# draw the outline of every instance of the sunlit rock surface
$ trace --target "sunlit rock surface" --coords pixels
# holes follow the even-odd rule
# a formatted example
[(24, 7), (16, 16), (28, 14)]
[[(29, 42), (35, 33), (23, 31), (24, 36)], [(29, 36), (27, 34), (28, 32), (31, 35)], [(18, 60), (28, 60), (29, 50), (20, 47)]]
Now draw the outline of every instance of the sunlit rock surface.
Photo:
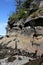
[[(29, 62), (29, 58), (30, 60), (34, 60), (33, 59), (29, 57), (21, 56), (15, 55), (17, 56), (13, 56), (17, 58), (14, 60), (12, 61), (14, 62), (8, 62), (8, 58), (1, 59), (0, 61), (0, 65), (22, 65), (28, 62)], [(21, 59), (22, 60), (19, 59), (20, 57)]]
[[(2, 39), (0, 39), (0, 45), (2, 42), (2, 45), (13, 48), (15, 48), (15, 38), (17, 42), (17, 48), (21, 50), (25, 50), (31, 52), (35, 52), (35, 50), (38, 50), (38, 53), (39, 55), (43, 53), (43, 35), (42, 36), (38, 36), (38, 39), (34, 38), (34, 43), (39, 44), (39, 46), (35, 45), (32, 46), (33, 37), (32, 39), (33, 35), (32, 31), (33, 33), (33, 31), (30, 27), (27, 31), (27, 28), (25, 33), (24, 31), (25, 34), (21, 34), (17, 32), (13, 32), (9, 33), (9, 37), (6, 37), (6, 36)], [(37, 33), (42, 34), (43, 34), (43, 28), (43, 27), (39, 27), (41, 28), (37, 27), (36, 29)], [(29, 34), (26, 34), (27, 33)]]

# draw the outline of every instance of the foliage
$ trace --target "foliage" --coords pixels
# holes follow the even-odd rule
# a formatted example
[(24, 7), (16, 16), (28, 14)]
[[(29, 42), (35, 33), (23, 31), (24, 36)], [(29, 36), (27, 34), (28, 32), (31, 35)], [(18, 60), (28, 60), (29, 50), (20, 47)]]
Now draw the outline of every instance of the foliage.
[(18, 13), (20, 17), (20, 20), (22, 18), (26, 18), (28, 15), (27, 11), (29, 10), (26, 8), (22, 9), (24, 8), (18, 10), (20, 11)]
[[(33, 9), (32, 11), (30, 11), (30, 4), (31, 4), (32, 0), (24, 0), (23, 2), (22, 0), (16, 0), (16, 3), (17, 5), (16, 5), (16, 12), (11, 15), (8, 20), (9, 20), (9, 22), (12, 22), (14, 20), (14, 21), (17, 20), (17, 21), (20, 20), (22, 18), (24, 19), (25, 18), (26, 19), (32, 13), (37, 10)], [(35, 7), (37, 9), (37, 7)], [(34, 11), (33, 10), (34, 10)]]
[(18, 12), (21, 7), (22, 9), (22, 0), (15, 0), (16, 2), (16, 12)]
[(9, 22), (12, 22), (14, 19), (14, 21), (18, 19), (19, 15), (19, 14), (14, 13), (8, 18)]
[(29, 8), (30, 6), (31, 0), (25, 0), (24, 4), (23, 2), (23, 7), (25, 8)]
[[(26, 18), (28, 15), (27, 11), (29, 10), (26, 8), (22, 9), (24, 8), (18, 10), (20, 11), (18, 13), (14, 13), (10, 16), (8, 20), (11, 22), (11, 21), (16, 20), (20, 20), (22, 18)], [(26, 13), (25, 14), (25, 12), (26, 12)]]

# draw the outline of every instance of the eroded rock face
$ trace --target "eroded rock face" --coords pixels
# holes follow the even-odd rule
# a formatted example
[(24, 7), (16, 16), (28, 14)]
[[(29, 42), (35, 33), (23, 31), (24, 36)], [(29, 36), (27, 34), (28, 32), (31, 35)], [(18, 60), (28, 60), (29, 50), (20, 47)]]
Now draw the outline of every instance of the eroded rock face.
[[(31, 32), (31, 28), (29, 29), (28, 32), (26, 31), (26, 33), (24, 34), (23, 32), (21, 35), (20, 33), (16, 32), (15, 31), (11, 33), (9, 33), (9, 37), (4, 37), (2, 40), (0, 40), (0, 43), (2, 43), (3, 42), (3, 45), (6, 45), (7, 47), (10, 47), (15, 49), (15, 44), (17, 42), (17, 49), (20, 49), (22, 51), (22, 50), (25, 50), (29, 52), (35, 52), (35, 50), (37, 50), (38, 49), (38, 54), (42, 54), (43, 53), (43, 36), (38, 36), (38, 39), (34, 38), (34, 41), (32, 46), (32, 41), (33, 41), (33, 33), (32, 34), (33, 30), (32, 30), (32, 32)], [(41, 30), (39, 30), (39, 27), (36, 28), (37, 29), (37, 31), (39, 33), (41, 32), (42, 33), (43, 32), (43, 27), (40, 27)], [(9, 42), (10, 40), (11, 42)], [(38, 30), (39, 30), (39, 31)], [(28, 33), (28, 34), (27, 34)], [(5, 41), (6, 41), (6, 42)], [(9, 42), (9, 43), (8, 42)]]
[(40, 2), (40, 4), (39, 8), (42, 7), (43, 7), (43, 0)]
[[(38, 26), (34, 28), (36, 29), (37, 34), (42, 34), (38, 36), (37, 38), (35, 37), (34, 40), (33, 40), (34, 29), (32, 28), (32, 26), (30, 28), (29, 25), (27, 26), (26, 27), (24, 26), (25, 25), (25, 22), (27, 23), (27, 20), (25, 21), (22, 19), (16, 23), (13, 24), (15, 26), (11, 28), (9, 26), (7, 30), (7, 34), (6, 35), (8, 35), (9, 37), (4, 39), (4, 40), (6, 40), (6, 43), (7, 41), (12, 41), (7, 45), (9, 47), (15, 48), (15, 41), (13, 41), (16, 38), (17, 41), (17, 48), (21, 50), (26, 50), (30, 52), (35, 52), (35, 50), (38, 50), (38, 53), (39, 55), (43, 53), (43, 27), (42, 26)], [(31, 22), (31, 19), (32, 19), (33, 22), (34, 18), (31, 18), (30, 21)], [(29, 17), (27, 18), (28, 19), (28, 22), (29, 22)], [(33, 45), (32, 45), (32, 41), (33, 41)], [(5, 41), (2, 40), (4, 43)], [(31, 17), (31, 14), (30, 17)], [(36, 13), (37, 14), (37, 13)], [(35, 20), (36, 20), (36, 19)], [(28, 23), (29, 24), (29, 23)], [(19, 41), (19, 42), (18, 42)]]
[(38, 8), (43, 7), (43, 0), (33, 0), (30, 5), (30, 8), (33, 9), (34, 7)]
[[(6, 44), (6, 46), (10, 47), (15, 48), (15, 42), (17, 42), (17, 48), (21, 50), (26, 50), (30, 52), (35, 52), (35, 50), (38, 50), (38, 54), (42, 54), (43, 53), (43, 27), (42, 26), (39, 26), (39, 27), (35, 27), (37, 34), (42, 34), (41, 36), (39, 36), (37, 38), (35, 37), (33, 41), (34, 27), (32, 22), (35, 21), (36, 22), (36, 20), (38, 20), (41, 17), (42, 19), (41, 21), (43, 20), (43, 9), (41, 9), (39, 8), (39, 10), (36, 11), (37, 11), (30, 15), (25, 21), (24, 19), (20, 19), (19, 21), (16, 21), (17, 22), (13, 21), (13, 22), (9, 22), (6, 29), (6, 34), (7, 36), (4, 37), (3, 39), (0, 40), (0, 43), (4, 42), (3, 45), (5, 45)], [(43, 6), (41, 5), (42, 0), (37, 0), (37, 1), (36, 0), (34, 0), (35, 3), (38, 3), (39, 2), (40, 6)], [(32, 45), (32, 40), (35, 44)], [(37, 21), (38, 23), (39, 21)], [(15, 39), (17, 40), (15, 41)], [(11, 42), (9, 42), (10, 40)], [(41, 2), (38, 1), (41, 1)], [(31, 4), (34, 5), (32, 4), (33, 2)], [(29, 22), (31, 22), (29, 23)], [(5, 42), (5, 41), (7, 41)], [(35, 1), (36, 1), (36, 2)], [(41, 11), (41, 12), (40, 12)], [(28, 22), (28, 23), (27, 22)], [(26, 24), (27, 23), (27, 24)], [(35, 24), (35, 23), (34, 23)], [(9, 42), (9, 43), (8, 42)], [(8, 43), (8, 44), (7, 43)]]

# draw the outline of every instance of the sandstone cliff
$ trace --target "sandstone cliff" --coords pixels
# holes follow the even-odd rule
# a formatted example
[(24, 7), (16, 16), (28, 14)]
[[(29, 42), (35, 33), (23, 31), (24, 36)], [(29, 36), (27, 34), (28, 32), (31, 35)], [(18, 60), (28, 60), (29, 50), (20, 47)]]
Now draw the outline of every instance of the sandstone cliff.
[[(31, 52), (35, 52), (35, 50), (37, 50), (39, 55), (42, 54), (43, 54), (43, 6), (41, 9), (41, 5), (40, 3), (40, 8), (29, 16), (28, 17), (25, 21), (23, 18), (18, 21), (15, 22), (15, 20), (11, 22), (8, 22), (6, 29), (6, 36), (5, 36), (1, 39), (0, 40), (0, 44), (1, 44), (8, 47), (15, 48), (15, 44), (17, 41), (17, 48), (21, 50), (25, 50)], [(33, 39), (34, 30), (36, 30), (36, 31), (38, 35), (37, 39), (36, 37)], [(43, 4), (42, 3), (42, 5), (43, 5)], [(35, 28), (36, 29), (34, 29), (34, 28)]]

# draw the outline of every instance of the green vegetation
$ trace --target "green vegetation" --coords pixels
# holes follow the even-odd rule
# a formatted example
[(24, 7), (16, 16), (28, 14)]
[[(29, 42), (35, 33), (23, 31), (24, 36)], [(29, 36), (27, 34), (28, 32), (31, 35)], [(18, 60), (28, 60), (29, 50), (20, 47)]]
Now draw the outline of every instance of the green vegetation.
[(14, 20), (15, 21), (16, 20), (20, 20), (22, 18), (27, 18), (28, 14), (27, 11), (28, 13), (28, 9), (24, 8), (23, 10), (23, 8), (18, 10), (20, 11), (18, 13), (14, 13), (10, 16), (8, 20), (11, 22)]
[(39, 15), (38, 14), (39, 12), (42, 16), (43, 15), (42, 12), (43, 12), (43, 8), (39, 9), (38, 6), (37, 7), (35, 3), (34, 6), (31, 7), (34, 8), (30, 11), (31, 2), (33, 1), (29, 0), (15, 0), (16, 2), (16, 12), (14, 14), (13, 12), (11, 16), (9, 16), (8, 21), (8, 22), (12, 23), (10, 22), (14, 22), (18, 21), (23, 18), (24, 20), (29, 16), (31, 16), (33, 18)]
[(29, 5), (31, 1), (27, 0), (23, 0), (25, 1), (23, 3), (22, 0), (16, 0), (17, 5), (16, 6), (16, 12), (14, 13), (10, 16), (9, 15), (9, 20), (8, 18), (9, 22), (12, 22), (14, 20), (15, 21), (16, 20), (20, 20), (21, 18), (25, 18), (25, 19), (29, 16), (28, 11), (29, 13)]
[(23, 4), (22, 4), (24, 8), (29, 8), (30, 6), (31, 0), (25, 0)]

